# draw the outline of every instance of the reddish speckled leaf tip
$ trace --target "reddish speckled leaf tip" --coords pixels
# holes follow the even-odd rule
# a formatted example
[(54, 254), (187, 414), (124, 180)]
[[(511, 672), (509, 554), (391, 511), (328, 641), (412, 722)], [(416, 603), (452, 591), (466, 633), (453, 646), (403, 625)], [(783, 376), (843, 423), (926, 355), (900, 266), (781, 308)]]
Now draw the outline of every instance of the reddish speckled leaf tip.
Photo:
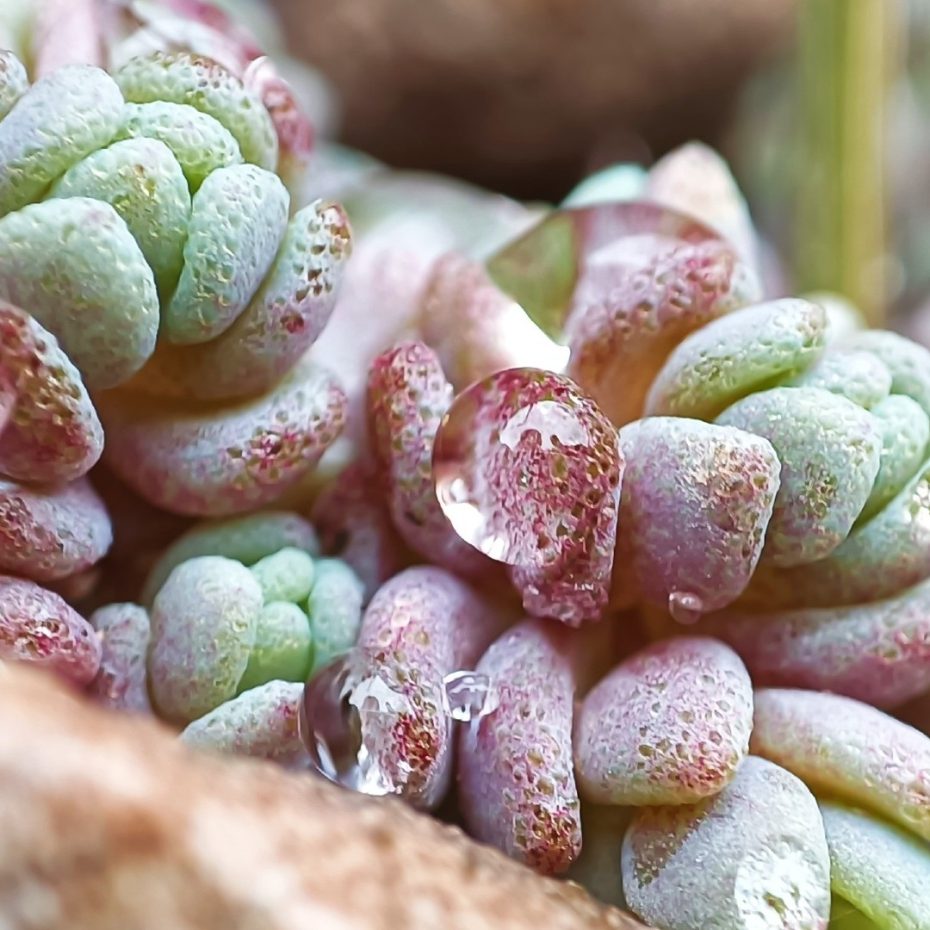
[(894, 708), (930, 689), (930, 581), (926, 581), (892, 598), (877, 602), (837, 608), (803, 608), (759, 613), (730, 609), (719, 612), (700, 625), (700, 631), (720, 637), (734, 648), (746, 662), (757, 686), (795, 687), (834, 692), (864, 701), (877, 707)]
[(112, 528), (106, 508), (86, 478), (66, 485), (44, 486), (26, 486), (0, 478), (0, 572), (9, 572), (43, 583), (64, 579), (89, 568), (101, 560), (109, 549), (113, 538)]
[(579, 855), (582, 840), (579, 799), (573, 771), (571, 739), (575, 677), (573, 666), (573, 641), (581, 634), (545, 621), (526, 621), (504, 634), (486, 651), (476, 670), (498, 688), (499, 704), (494, 711), (467, 723), (460, 732), (458, 783), (460, 806), (470, 832), (481, 841), (489, 842), (543, 874), (563, 873)]
[(732, 649), (710, 638), (684, 637), (655, 644), (622, 662), (587, 695), (580, 710), (575, 733), (576, 770), (584, 797), (598, 803), (642, 806), (647, 805), (689, 803), (717, 793), (729, 783), (748, 751), (753, 709), (752, 686), (746, 668)]
[(57, 340), (24, 311), (0, 299), (0, 406), (10, 404), (6, 426), (0, 437), (0, 472), (14, 479), (45, 482), (71, 481), (84, 475), (99, 459), (103, 446), (103, 430), (80, 374), (59, 346)]
[(101, 664), (101, 644), (92, 627), (59, 596), (30, 581), (0, 575), (0, 659), (29, 663), (48, 670), (81, 688), (93, 680)]
[(197, 405), (181, 401), (161, 401), (128, 392), (114, 392), (99, 401), (107, 433), (106, 458), (115, 472), (141, 496), (153, 504), (176, 513), (203, 516), (222, 516), (246, 512), (270, 503), (308, 474), (340, 433), (345, 423), (346, 396), (329, 374), (307, 362), (299, 364), (267, 394), (227, 406)]
[(424, 558), (467, 577), (485, 573), (494, 565), (459, 538), (439, 505), (432, 475), (433, 448), (436, 433), (453, 397), (452, 387), (446, 379), (435, 353), (423, 343), (408, 342), (382, 353), (370, 366), (367, 391), (368, 427), (372, 450), (378, 464), (380, 480), (395, 527), (408, 545)]
[(748, 585), (759, 558), (779, 486), (780, 463), (772, 445), (765, 439), (742, 430), (682, 418), (654, 417), (628, 424), (619, 433), (626, 462), (617, 546), (618, 565), (629, 565), (629, 576), (618, 579), (619, 583), (635, 584), (642, 599), (672, 610), (680, 620), (692, 622), (703, 612), (719, 609), (734, 601)]
[(598, 617), (606, 604), (612, 566), (623, 461), (614, 427), (568, 377), (528, 368), (501, 371), (467, 389), (456, 398), (437, 433), (433, 456), (433, 470), (439, 504), (460, 537), (491, 558), (507, 564), (529, 612), (536, 616), (553, 616), (573, 625)]

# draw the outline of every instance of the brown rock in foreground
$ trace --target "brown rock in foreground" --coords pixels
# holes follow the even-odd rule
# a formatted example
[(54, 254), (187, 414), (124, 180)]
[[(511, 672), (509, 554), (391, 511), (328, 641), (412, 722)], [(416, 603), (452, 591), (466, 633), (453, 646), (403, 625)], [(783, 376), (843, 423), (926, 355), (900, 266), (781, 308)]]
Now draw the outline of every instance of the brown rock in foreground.
[(264, 930), (533, 930), (635, 930), (639, 925), (619, 912), (598, 906), (577, 887), (541, 878), (448, 828), (392, 802), (374, 801), (345, 793), (309, 776), (290, 775), (264, 764), (191, 755), (160, 727), (91, 709), (41, 675), (0, 665), (0, 925), (6, 930)]
[(273, 0), (283, 19), (290, 45), (331, 78), (345, 105), (345, 140), (395, 165), (444, 171), (522, 197), (557, 197), (593, 162), (649, 156), (635, 140), (640, 134), (658, 152), (694, 137), (707, 139), (720, 128), (736, 84), (791, 35), (795, 0), (436, 0)]

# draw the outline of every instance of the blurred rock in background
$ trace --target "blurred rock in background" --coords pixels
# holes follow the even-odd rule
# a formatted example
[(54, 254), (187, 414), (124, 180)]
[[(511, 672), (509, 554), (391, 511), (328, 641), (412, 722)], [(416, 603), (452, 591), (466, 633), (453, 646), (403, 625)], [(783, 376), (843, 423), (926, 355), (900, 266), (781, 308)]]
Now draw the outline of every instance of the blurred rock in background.
[(343, 141), (391, 164), (446, 172), (522, 198), (559, 198), (585, 171), (621, 159), (644, 160), (690, 138), (714, 139), (730, 115), (730, 107), (740, 82), (791, 39), (794, 0), (409, 0), (269, 0), (281, 15), (291, 48), (330, 78), (341, 101)]

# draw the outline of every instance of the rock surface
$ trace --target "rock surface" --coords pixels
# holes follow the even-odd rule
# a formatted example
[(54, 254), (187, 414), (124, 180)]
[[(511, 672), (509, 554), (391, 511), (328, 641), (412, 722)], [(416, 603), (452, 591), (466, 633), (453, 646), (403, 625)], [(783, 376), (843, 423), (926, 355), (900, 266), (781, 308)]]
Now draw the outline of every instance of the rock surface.
[(363, 799), (305, 775), (287, 774), (269, 765), (192, 754), (158, 726), (92, 709), (41, 674), (7, 666), (0, 666), (0, 923), (7, 930), (164, 930), (372, 930), (448, 928), (452, 930), (539, 930), (635, 930), (642, 926), (615, 910), (598, 905), (576, 886), (545, 879), (464, 837), (461, 833), (395, 803)]

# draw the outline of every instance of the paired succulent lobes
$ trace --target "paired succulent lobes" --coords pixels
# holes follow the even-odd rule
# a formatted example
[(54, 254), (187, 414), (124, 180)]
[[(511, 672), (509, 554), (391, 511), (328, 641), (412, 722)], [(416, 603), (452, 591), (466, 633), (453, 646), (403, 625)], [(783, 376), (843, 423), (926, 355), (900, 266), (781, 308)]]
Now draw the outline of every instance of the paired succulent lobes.
[[(156, 710), (170, 720), (187, 723), (212, 714), (225, 721), (227, 702), (275, 681), (303, 682), (324, 663), (346, 652), (354, 644), (361, 618), (361, 584), (351, 571), (334, 560), (316, 558), (318, 546), (312, 527), (294, 513), (270, 512), (200, 524), (178, 539), (153, 568), (144, 593), (151, 598), (151, 644), (148, 655), (148, 677)], [(237, 714), (253, 706), (250, 698), (230, 713)]]
[[(12, 429), (3, 432), (0, 471), (20, 479), (28, 454), (50, 461), (26, 480), (73, 479), (85, 473), (100, 455), (101, 431), (84, 385), (106, 406), (134, 405), (134, 393), (96, 394), (119, 386), (148, 394), (147, 409), (167, 429), (159, 438), (153, 426), (147, 457), (155, 503), (204, 515), (254, 506), (263, 492), (243, 490), (242, 472), (227, 471), (215, 493), (232, 501), (218, 506), (204, 494), (157, 491), (171, 479), (173, 432), (201, 444), (240, 412), (213, 405), (188, 422), (164, 397), (208, 402), (253, 397), (274, 388), (321, 332), (331, 314), (340, 273), (350, 250), (348, 224), (340, 207), (315, 202), (289, 219), (290, 196), (275, 171), (279, 152), (275, 124), (261, 97), (220, 64), (187, 52), (133, 58), (112, 76), (92, 66), (63, 66), (29, 86), (20, 62), (5, 52), (0, 69), (0, 296), (6, 300), (0, 322), (21, 345), (4, 340), (2, 362), (17, 396)], [(312, 414), (284, 424), (277, 435), (232, 437), (228, 445), (247, 463), (257, 443), (262, 461), (259, 485), (297, 479), (311, 468), (342, 427), (344, 403), (337, 387), (309, 376), (299, 388), (299, 397), (316, 406)], [(74, 433), (58, 445), (46, 434), (29, 447), (30, 426), (42, 428), (27, 392), (66, 389)], [(116, 417), (108, 426), (113, 463), (120, 470), (119, 448), (135, 443)], [(30, 389), (30, 353), (51, 367), (43, 384)], [(264, 450), (278, 445), (288, 462)], [(87, 451), (80, 457), (74, 447), (82, 438)]]

